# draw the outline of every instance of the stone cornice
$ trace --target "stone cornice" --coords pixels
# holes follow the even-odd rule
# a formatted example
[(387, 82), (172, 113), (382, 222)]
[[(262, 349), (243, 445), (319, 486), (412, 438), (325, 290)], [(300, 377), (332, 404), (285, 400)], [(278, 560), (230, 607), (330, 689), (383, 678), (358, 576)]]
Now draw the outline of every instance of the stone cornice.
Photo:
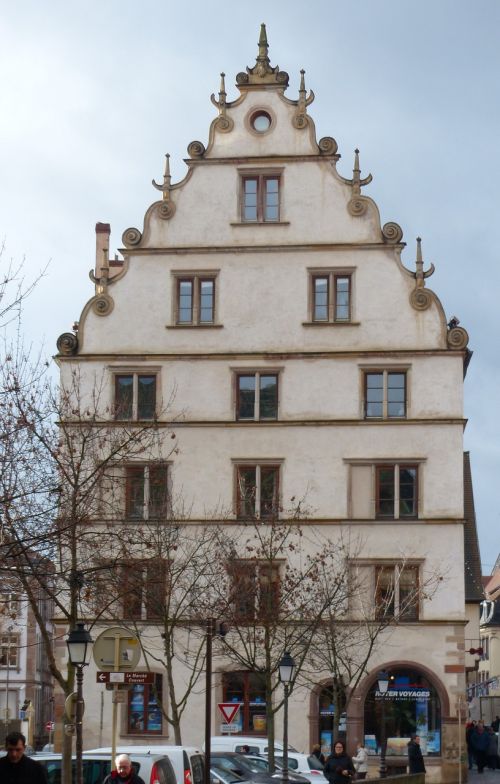
[[(404, 242), (388, 245), (383, 242), (368, 242), (364, 243), (317, 243), (295, 244), (230, 245), (212, 246), (177, 246), (158, 248), (153, 247), (139, 248), (122, 248), (118, 251), (126, 257), (143, 255), (176, 255), (195, 254), (260, 253), (307, 252), (358, 251), (390, 249), (402, 250), (405, 246)], [(233, 226), (237, 230), (242, 229), (246, 231), (260, 227), (283, 226), (288, 224), (280, 223), (275, 224), (271, 223), (260, 224), (254, 223), (238, 223)]]

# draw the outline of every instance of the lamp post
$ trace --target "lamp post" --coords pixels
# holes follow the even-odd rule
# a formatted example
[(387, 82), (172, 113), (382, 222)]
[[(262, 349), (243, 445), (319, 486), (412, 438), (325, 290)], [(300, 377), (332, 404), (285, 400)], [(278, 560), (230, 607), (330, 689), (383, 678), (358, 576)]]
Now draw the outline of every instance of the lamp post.
[(77, 693), (75, 725), (76, 723), (76, 784), (83, 784), (83, 769), (82, 762), (83, 740), (82, 724), (84, 703), (83, 700), (83, 667), (88, 665), (90, 656), (90, 647), (93, 641), (88, 631), (82, 622), (77, 622), (76, 627), (70, 631), (66, 641), (68, 649), (69, 659), (76, 670)]
[(389, 674), (385, 671), (378, 672), (378, 688), (381, 695), (381, 748), (380, 761), (379, 778), (387, 778), (386, 755), (386, 741), (385, 712), (385, 698), (388, 690), (389, 682)]
[(284, 686), (284, 707), (283, 752), (283, 764), (282, 779), (284, 783), (289, 782), (288, 751), (288, 702), (289, 684), (292, 682), (295, 670), (295, 662), (289, 652), (285, 652), (279, 664), (279, 677)]

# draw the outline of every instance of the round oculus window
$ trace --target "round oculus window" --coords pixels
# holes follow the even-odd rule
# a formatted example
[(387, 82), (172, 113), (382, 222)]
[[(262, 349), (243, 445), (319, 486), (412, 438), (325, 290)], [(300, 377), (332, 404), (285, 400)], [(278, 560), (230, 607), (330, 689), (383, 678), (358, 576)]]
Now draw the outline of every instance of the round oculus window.
[(271, 116), (267, 112), (263, 111), (258, 111), (253, 114), (251, 118), (250, 123), (252, 127), (256, 132), (260, 133), (264, 133), (270, 129), (271, 123)]

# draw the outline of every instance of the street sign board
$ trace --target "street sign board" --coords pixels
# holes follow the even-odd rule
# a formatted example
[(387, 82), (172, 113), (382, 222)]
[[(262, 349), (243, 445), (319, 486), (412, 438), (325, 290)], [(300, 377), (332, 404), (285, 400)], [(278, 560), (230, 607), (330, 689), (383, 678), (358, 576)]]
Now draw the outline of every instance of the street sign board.
[(220, 725), (220, 731), (221, 735), (226, 735), (236, 734), (240, 732), (241, 728), (239, 724), (229, 724), (225, 723)]
[(240, 709), (241, 703), (218, 703), (218, 708), (221, 713), (224, 720), (227, 724), (231, 724)]
[(120, 671), (133, 670), (137, 665), (139, 661), (141, 653), (139, 639), (126, 629), (119, 627), (111, 627), (103, 631), (96, 640), (93, 646), (93, 657), (98, 669), (108, 671)]
[(154, 684), (154, 673), (150, 672), (124, 672), (98, 671), (96, 674), (96, 683), (108, 683), (112, 684), (116, 683), (121, 684)]

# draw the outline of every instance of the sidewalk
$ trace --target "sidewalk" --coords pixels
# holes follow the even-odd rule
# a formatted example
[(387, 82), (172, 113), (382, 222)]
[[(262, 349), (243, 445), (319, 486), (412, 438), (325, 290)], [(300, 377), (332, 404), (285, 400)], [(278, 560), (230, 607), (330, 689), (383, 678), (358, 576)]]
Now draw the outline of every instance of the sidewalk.
[(500, 784), (500, 770), (492, 770), (485, 768), (483, 774), (479, 774), (475, 767), (472, 771), (468, 771), (468, 784)]

